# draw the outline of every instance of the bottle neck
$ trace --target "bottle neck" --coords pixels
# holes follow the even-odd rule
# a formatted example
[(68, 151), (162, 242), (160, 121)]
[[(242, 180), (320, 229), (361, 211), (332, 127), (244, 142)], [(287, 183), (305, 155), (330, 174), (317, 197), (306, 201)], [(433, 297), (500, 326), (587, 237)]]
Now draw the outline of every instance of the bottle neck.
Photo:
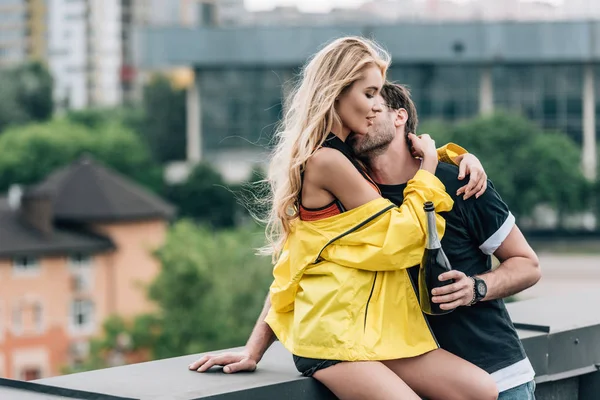
[(434, 211), (426, 211), (427, 219), (427, 238), (426, 249), (436, 249), (441, 248), (441, 244), (438, 235), (436, 227), (436, 217)]

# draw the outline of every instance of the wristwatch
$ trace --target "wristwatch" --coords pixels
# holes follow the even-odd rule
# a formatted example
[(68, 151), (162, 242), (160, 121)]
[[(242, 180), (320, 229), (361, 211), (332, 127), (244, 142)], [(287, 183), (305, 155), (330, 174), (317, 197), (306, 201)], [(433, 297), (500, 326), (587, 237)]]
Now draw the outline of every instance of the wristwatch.
[(472, 305), (482, 300), (486, 296), (487, 292), (487, 286), (484, 280), (475, 276), (471, 276), (472, 281), (473, 279), (474, 291), (474, 295), (472, 300), (470, 304), (468, 305)]

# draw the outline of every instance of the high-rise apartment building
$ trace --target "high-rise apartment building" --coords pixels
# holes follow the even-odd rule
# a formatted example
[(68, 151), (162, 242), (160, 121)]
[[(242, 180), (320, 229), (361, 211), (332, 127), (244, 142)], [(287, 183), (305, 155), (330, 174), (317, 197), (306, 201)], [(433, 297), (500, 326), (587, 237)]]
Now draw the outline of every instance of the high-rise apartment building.
[(0, 0), (0, 68), (7, 67), (21, 63), (31, 59), (41, 60), (45, 59), (46, 51), (47, 7), (46, 0)]
[(122, 95), (120, 76), (122, 61), (121, 46), (122, 48), (121, 0), (82, 0), (78, 1), (62, 0), (49, 0), (48, 64), (55, 81), (55, 98), (61, 107), (78, 109), (90, 106), (113, 106), (121, 103)]

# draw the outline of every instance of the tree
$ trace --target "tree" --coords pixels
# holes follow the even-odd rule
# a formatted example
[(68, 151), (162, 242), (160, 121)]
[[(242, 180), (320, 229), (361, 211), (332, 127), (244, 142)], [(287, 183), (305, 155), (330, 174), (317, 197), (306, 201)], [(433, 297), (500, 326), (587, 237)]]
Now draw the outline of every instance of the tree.
[(159, 76), (144, 87), (143, 100), (139, 105), (126, 107), (110, 108), (99, 108), (73, 111), (69, 111), (67, 116), (69, 120), (93, 129), (110, 121), (118, 121), (128, 128), (136, 132), (144, 143), (150, 150), (152, 158), (158, 163), (162, 163), (177, 160), (184, 160), (186, 156), (186, 94), (184, 90), (177, 90), (173, 88), (170, 81), (165, 76)]
[(128, 107), (104, 108), (91, 108), (80, 110), (71, 110), (67, 112), (66, 117), (69, 121), (80, 124), (92, 129), (97, 129), (105, 124), (118, 122), (127, 128), (139, 134), (144, 117), (143, 110), (139, 107)]
[(64, 374), (75, 373), (146, 361), (150, 359), (149, 348), (150, 350), (152, 342), (147, 339), (156, 333), (153, 329), (156, 324), (156, 318), (148, 315), (139, 316), (132, 321), (126, 320), (117, 315), (112, 315), (103, 322), (103, 331), (100, 336), (90, 339), (89, 346), (89, 353), (86, 359), (74, 366), (66, 366), (62, 369)]
[(76, 372), (107, 367), (122, 362), (139, 362), (151, 359), (159, 359), (238, 346), (244, 344), (252, 329), (264, 303), (272, 277), (270, 258), (255, 256), (255, 249), (263, 245), (264, 233), (256, 226), (235, 230), (223, 230), (215, 231), (187, 220), (181, 220), (170, 228), (165, 244), (155, 253), (162, 265), (161, 271), (149, 288), (149, 296), (158, 306), (158, 311), (127, 320), (114, 316), (105, 321), (103, 334), (91, 341), (89, 358), (77, 368), (67, 372)]
[(230, 227), (235, 224), (238, 208), (234, 191), (228, 188), (222, 176), (208, 164), (200, 163), (191, 172), (186, 182), (166, 187), (164, 195), (168, 200), (177, 205), (180, 216), (191, 218), (215, 227)]
[(0, 190), (5, 190), (12, 184), (31, 184), (39, 182), (56, 169), (74, 161), (84, 154), (90, 154), (101, 162), (159, 192), (162, 184), (160, 168), (152, 163), (147, 149), (135, 134), (117, 122), (103, 125), (96, 130), (64, 120), (54, 120), (47, 123), (13, 127), (0, 136), (0, 150), (4, 156), (0, 158)]
[[(544, 132), (535, 124), (520, 116), (502, 113), (498, 113), (491, 116), (480, 117), (454, 125), (442, 124), (428, 125), (429, 132), (439, 145), (448, 141), (452, 141), (463, 146), (479, 157), (496, 188), (513, 212), (518, 215), (528, 215), (538, 203), (546, 203), (554, 207), (560, 212), (580, 210), (587, 206), (588, 188), (580, 167), (580, 151), (576, 144), (566, 135), (556, 132)], [(440, 136), (434, 129), (442, 130)]]
[(184, 160), (186, 156), (186, 91), (173, 89), (169, 80), (164, 77), (159, 77), (144, 88), (143, 103), (144, 117), (139, 130), (142, 137), (151, 150), (154, 159), (161, 163), (176, 160)]
[(19, 87), (17, 95), (18, 100), (21, 106), (27, 113), (32, 121), (44, 121), (50, 119), (53, 113), (53, 79), (48, 69), (38, 62), (32, 62), (14, 70), (14, 75)]
[(199, 226), (189, 221), (180, 221), (171, 228), (166, 243), (157, 253), (163, 269), (150, 288), (149, 295), (160, 307), (160, 311), (154, 318), (145, 316), (147, 331), (158, 331), (154, 337), (146, 336), (143, 340), (151, 346), (155, 358), (169, 357), (242, 345), (250, 333), (264, 302), (271, 277), (270, 259), (254, 255), (255, 249), (263, 244), (264, 234), (255, 227), (236, 230), (223, 230), (214, 232), (205, 227)]
[(0, 72), (0, 132), (12, 125), (18, 125), (36, 121), (44, 121), (51, 118), (53, 111), (53, 101), (52, 97), (53, 81), (49, 71), (40, 63), (34, 62)]

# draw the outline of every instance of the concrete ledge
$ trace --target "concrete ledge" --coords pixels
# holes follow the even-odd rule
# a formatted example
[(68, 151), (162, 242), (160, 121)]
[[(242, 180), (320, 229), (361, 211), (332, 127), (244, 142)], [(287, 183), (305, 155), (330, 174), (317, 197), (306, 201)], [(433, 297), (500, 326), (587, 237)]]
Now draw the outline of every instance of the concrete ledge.
[[(198, 358), (199, 354), (45, 379), (27, 383), (0, 379), (0, 398), (46, 399), (63, 398), (98, 399), (141, 399), (148, 400), (169, 399), (182, 400), (211, 399), (228, 400), (241, 398), (251, 400), (260, 399), (325, 400), (334, 399), (333, 395), (315, 380), (301, 377), (296, 370), (291, 356), (279, 343), (275, 343), (267, 353), (256, 372), (230, 375), (223, 374), (220, 368), (215, 368), (207, 373), (201, 374), (187, 370), (187, 365)], [(537, 374), (536, 381), (538, 385), (536, 392), (537, 400), (597, 400), (600, 392), (600, 327), (600, 313), (596, 311), (600, 301), (600, 292), (570, 296), (538, 299), (509, 304), (509, 311)]]

